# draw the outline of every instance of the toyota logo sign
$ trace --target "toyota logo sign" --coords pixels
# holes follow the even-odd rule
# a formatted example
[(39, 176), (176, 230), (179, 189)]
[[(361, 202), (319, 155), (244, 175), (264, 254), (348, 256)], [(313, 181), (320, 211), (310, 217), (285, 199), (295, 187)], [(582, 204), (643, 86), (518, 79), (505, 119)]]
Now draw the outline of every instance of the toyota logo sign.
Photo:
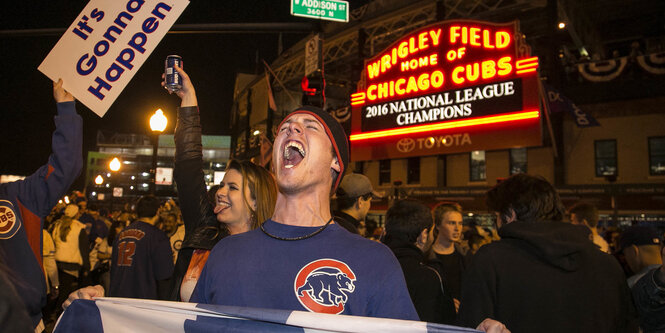
[(403, 153), (407, 153), (413, 151), (415, 148), (416, 143), (414, 139), (410, 138), (402, 138), (396, 143), (396, 147), (399, 152)]

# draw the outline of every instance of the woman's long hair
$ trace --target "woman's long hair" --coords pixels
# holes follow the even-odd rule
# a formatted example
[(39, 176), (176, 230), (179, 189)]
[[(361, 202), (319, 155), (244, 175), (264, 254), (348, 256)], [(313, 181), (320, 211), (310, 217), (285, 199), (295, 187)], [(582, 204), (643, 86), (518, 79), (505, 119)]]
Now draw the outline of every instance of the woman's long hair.
[[(272, 174), (264, 168), (251, 162), (247, 161), (230, 160), (227, 166), (226, 171), (233, 169), (242, 174), (242, 195), (245, 206), (250, 212), (252, 219), (250, 227), (252, 230), (258, 228), (258, 226), (273, 215), (277, 194), (277, 187), (276, 182)], [(247, 186), (250, 192), (250, 196), (256, 203), (256, 210), (252, 208), (245, 195), (245, 186)]]
[(68, 216), (63, 215), (60, 220), (59, 230), (59, 234), (60, 238), (63, 242), (67, 240), (66, 239), (71, 229), (72, 221), (73, 223), (73, 218)]

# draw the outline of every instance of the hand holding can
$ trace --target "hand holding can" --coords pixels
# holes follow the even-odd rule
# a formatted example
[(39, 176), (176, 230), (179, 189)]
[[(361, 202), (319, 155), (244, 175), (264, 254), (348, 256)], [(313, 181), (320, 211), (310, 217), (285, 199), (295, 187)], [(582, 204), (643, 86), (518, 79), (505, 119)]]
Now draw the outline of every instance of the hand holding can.
[[(185, 107), (198, 106), (198, 103), (194, 87), (187, 73), (182, 68), (182, 59), (178, 56), (168, 56), (165, 68), (165, 73), (162, 74), (162, 80), (161, 85), (171, 94), (175, 93), (181, 100), (181, 107)], [(172, 66), (169, 67), (169, 62), (168, 57), (179, 57), (178, 61), (172, 62)], [(177, 79), (175, 80), (169, 78), (169, 71), (174, 75), (177, 75)]]
[(175, 68), (176, 65), (181, 68), (183, 67), (183, 63), (181, 57), (177, 55), (168, 55), (165, 61), (165, 83), (164, 87), (171, 93), (178, 91), (182, 88), (182, 79), (179, 73)]

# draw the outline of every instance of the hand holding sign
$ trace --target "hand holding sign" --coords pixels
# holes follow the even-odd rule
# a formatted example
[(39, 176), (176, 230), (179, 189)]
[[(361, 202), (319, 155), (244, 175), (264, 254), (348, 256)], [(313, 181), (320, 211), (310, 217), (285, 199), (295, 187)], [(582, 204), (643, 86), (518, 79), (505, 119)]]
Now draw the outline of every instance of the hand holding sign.
[(91, 0), (40, 65), (38, 69), (54, 81), (61, 77), (65, 83), (61, 86), (98, 115), (103, 116), (145, 61), (189, 3), (189, 0), (172, 0), (165, 2), (158, 0), (123, 0), (119, 1)]
[(60, 79), (56, 82), (53, 82), (53, 92), (56, 103), (66, 102), (73, 101), (75, 100), (72, 94), (66, 91), (63, 87), (63, 81), (64, 80)]

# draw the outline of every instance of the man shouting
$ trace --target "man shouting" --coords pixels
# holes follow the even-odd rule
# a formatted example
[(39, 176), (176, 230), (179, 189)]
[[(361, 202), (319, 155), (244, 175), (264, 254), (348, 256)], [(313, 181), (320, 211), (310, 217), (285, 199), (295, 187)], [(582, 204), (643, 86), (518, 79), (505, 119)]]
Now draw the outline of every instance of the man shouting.
[(279, 189), (274, 215), (258, 229), (221, 240), (212, 251), (191, 298), (192, 302), (329, 313), (418, 320), (416, 312), (411, 302), (399, 264), (388, 248), (380, 244), (350, 233), (334, 222), (330, 210), (330, 197), (340, 183), (348, 160), (348, 143), (342, 126), (330, 115), (317, 108), (304, 106), (287, 116), (280, 126), (274, 144), (273, 158), (276, 178)]

